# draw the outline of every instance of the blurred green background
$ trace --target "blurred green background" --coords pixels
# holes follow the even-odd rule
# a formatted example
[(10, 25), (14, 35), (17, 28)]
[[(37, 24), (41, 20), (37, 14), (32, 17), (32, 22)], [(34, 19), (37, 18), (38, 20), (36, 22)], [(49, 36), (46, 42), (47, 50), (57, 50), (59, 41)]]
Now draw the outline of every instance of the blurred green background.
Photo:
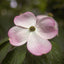
[[(9, 29), (13, 26), (14, 26), (14, 25), (13, 21), (15, 16), (20, 14), (21, 13), (25, 13), (23, 12), (29, 11), (33, 12), (35, 15), (44, 14), (48, 15), (53, 16), (56, 21), (57, 21), (59, 29), (59, 33), (58, 36), (51, 40), (52, 41), (57, 42), (55, 43), (59, 44), (60, 47), (62, 52), (62, 58), (63, 56), (62, 60), (64, 60), (64, 0), (0, 0), (0, 41), (3, 40), (3, 39), (8, 37), (8, 35), (7, 34)], [(64, 64), (64, 62), (60, 63), (63, 64)], [(54, 63), (50, 63), (48, 64), (52, 64)], [(45, 64), (47, 63), (42, 63)], [(10, 64), (9, 62), (8, 64)], [(13, 62), (12, 64), (14, 64)]]

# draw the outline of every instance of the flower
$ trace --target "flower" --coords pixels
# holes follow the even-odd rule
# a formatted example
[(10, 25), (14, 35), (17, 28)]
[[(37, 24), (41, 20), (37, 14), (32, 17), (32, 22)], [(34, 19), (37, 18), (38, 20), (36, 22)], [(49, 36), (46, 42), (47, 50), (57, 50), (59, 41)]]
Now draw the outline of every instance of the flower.
[(8, 32), (9, 40), (11, 45), (12, 44), (14, 46), (20, 46), (26, 43), (27, 43), (27, 47), (28, 51), (32, 53), (33, 55), (40, 56), (44, 54), (46, 54), (51, 51), (52, 46), (50, 42), (49, 40), (48, 42), (48, 39), (52, 39), (54, 37), (58, 34), (58, 26), (55, 20), (51, 17), (45, 16), (47, 15), (40, 15), (36, 16), (31, 12), (25, 12), (24, 14), (20, 14), (20, 15), (15, 17), (14, 20), (14, 24), (17, 26), (12, 27)]

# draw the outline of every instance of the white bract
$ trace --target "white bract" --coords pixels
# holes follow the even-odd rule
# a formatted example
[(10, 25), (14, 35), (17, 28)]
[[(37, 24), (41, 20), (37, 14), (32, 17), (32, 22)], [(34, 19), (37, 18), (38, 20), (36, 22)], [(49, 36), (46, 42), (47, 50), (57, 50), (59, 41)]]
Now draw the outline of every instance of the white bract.
[(13, 27), (9, 30), (8, 34), (10, 43), (11, 44), (14, 46), (20, 46), (26, 43), (27, 43), (27, 49), (34, 55), (39, 56), (47, 53), (51, 50), (52, 46), (50, 42), (49, 40), (48, 42), (48, 39), (52, 39), (54, 37), (58, 34), (58, 26), (55, 20), (52, 18), (45, 15), (42, 15), (36, 16), (31, 12), (27, 12), (23, 14), (19, 14), (21, 15), (15, 17), (14, 20), (14, 24), (17, 25)]

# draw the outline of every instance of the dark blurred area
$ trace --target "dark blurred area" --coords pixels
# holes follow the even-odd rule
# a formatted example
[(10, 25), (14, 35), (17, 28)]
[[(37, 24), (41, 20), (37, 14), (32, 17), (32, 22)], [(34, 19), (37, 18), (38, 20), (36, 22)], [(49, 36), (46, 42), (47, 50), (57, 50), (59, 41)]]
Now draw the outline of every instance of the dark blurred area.
[(25, 12), (27, 11), (31, 11), (32, 12), (36, 15), (42, 14), (51, 15), (53, 16), (58, 23), (59, 25), (59, 35), (54, 39), (58, 42), (59, 42), (60, 45), (61, 43), (61, 47), (64, 46), (64, 12), (63, 14), (64, 10), (64, 0), (0, 0), (0, 40), (6, 37), (7, 37), (8, 30), (13, 26), (14, 26), (14, 25), (13, 21), (15, 16)]

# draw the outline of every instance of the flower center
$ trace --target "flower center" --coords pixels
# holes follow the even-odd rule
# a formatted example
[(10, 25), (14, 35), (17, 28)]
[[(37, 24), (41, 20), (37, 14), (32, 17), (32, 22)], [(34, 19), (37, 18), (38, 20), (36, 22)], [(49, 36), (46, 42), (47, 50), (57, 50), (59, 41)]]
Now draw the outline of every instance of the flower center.
[(33, 26), (32, 26), (28, 29), (32, 32), (35, 31), (35, 27)]

